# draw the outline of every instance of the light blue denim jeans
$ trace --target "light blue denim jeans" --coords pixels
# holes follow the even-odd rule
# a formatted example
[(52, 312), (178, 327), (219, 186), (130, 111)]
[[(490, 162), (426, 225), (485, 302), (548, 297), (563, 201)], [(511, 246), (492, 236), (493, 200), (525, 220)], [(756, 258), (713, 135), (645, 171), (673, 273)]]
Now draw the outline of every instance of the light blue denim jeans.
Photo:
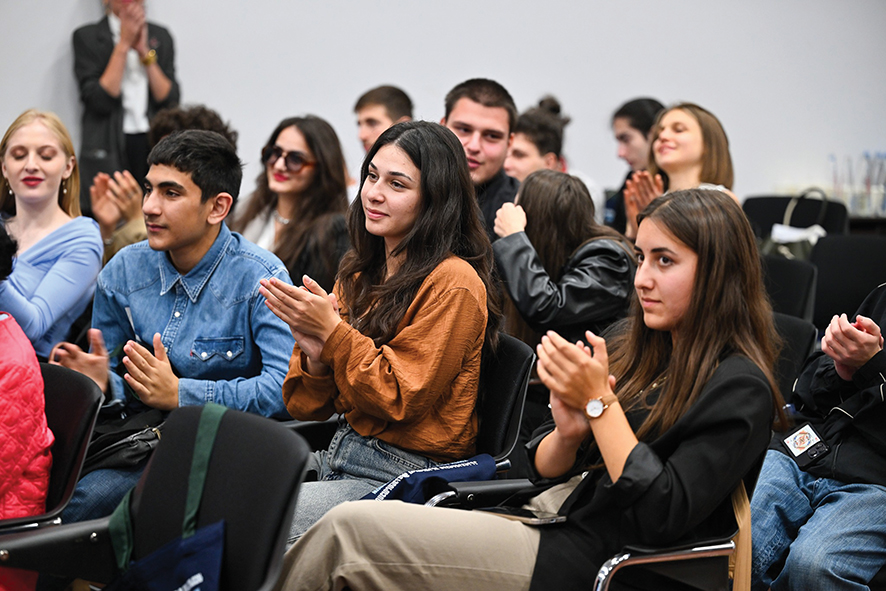
[(434, 461), (418, 454), (407, 451), (372, 437), (362, 437), (345, 422), (336, 432), (327, 450), (315, 452), (308, 460), (307, 471), (316, 473), (317, 482), (304, 482), (299, 491), (295, 515), (289, 537), (289, 545), (294, 544), (300, 536), (333, 507), (347, 501), (358, 500), (377, 487), (410, 470), (422, 469), (437, 465)]
[[(832, 479), (815, 477), (801, 470), (793, 460), (778, 451), (769, 450), (751, 501), (753, 553), (752, 589), (779, 591), (791, 589), (809, 591), (868, 590), (867, 583), (886, 562), (886, 487), (867, 484), (848, 484)], [(784, 565), (780, 572), (774, 572), (783, 560)]]

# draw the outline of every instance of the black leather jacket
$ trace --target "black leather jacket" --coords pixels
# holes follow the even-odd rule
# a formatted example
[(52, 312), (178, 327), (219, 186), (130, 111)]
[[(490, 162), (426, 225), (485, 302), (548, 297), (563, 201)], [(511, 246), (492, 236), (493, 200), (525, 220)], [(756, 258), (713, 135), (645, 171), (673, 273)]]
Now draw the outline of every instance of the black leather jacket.
[(612, 323), (625, 316), (633, 290), (635, 265), (628, 252), (614, 240), (603, 238), (589, 241), (579, 247), (567, 262), (559, 281), (554, 282), (546, 272), (535, 249), (524, 232), (518, 232), (497, 240), (493, 245), (497, 268), (514, 303), (526, 322), (536, 331), (554, 330), (572, 342), (584, 338), (586, 329), (598, 334)]

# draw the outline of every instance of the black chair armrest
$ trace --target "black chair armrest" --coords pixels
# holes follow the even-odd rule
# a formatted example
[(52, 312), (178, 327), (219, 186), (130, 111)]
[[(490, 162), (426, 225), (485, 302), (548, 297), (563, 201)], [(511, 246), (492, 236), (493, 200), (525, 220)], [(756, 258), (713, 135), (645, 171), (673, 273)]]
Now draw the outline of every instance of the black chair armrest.
[(495, 506), (516, 494), (526, 493), (527, 497), (531, 495), (535, 485), (527, 479), (503, 480), (463, 482), (449, 482), (452, 491), (438, 495), (425, 504), (432, 506), (456, 506), (466, 509)]
[(117, 574), (116, 560), (108, 530), (109, 517), (96, 520), (32, 529), (24, 532), (0, 535), (0, 566), (30, 570), (57, 576), (79, 578), (100, 583), (107, 583), (113, 580)]

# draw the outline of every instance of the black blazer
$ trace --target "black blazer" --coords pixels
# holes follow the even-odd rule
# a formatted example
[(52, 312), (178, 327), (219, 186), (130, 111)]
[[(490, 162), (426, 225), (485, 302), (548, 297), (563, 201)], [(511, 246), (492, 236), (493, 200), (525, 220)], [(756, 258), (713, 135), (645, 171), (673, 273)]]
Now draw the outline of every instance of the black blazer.
[[(81, 202), (89, 203), (89, 189), (96, 172), (112, 172), (129, 168), (125, 154), (125, 141), (123, 133), (123, 109), (122, 96), (112, 97), (100, 85), (99, 80), (109, 61), (114, 48), (114, 43), (107, 16), (97, 23), (86, 25), (76, 30), (73, 35), (74, 68), (84, 109), (82, 121), (82, 141), (78, 159), (81, 177)], [(180, 98), (180, 88), (175, 76), (173, 40), (168, 31), (159, 25), (148, 23), (148, 46), (157, 52), (157, 63), (173, 84), (166, 99), (161, 102), (155, 101), (149, 91), (148, 114), (149, 119), (161, 109), (176, 106)]]
[[(558, 511), (568, 516), (566, 524), (542, 528), (539, 549), (531, 586), (532, 590), (591, 588), (597, 571), (604, 561), (628, 544), (660, 546), (675, 543), (684, 538), (699, 538), (718, 533), (735, 522), (730, 498), (733, 490), (766, 449), (773, 419), (772, 392), (762, 371), (745, 356), (731, 356), (722, 361), (692, 407), (670, 429), (647, 443), (639, 443), (630, 454), (621, 477), (613, 485), (604, 468), (590, 471)], [(627, 415), (635, 432), (647, 413), (639, 408)], [(600, 458), (598, 454), (578, 463), (573, 473), (580, 473)]]

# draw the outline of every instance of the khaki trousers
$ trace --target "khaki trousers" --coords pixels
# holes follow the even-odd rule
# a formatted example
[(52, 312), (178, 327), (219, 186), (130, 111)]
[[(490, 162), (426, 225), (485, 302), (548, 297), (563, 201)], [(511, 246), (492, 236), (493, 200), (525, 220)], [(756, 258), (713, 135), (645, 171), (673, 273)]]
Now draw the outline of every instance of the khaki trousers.
[(493, 515), (476, 512), (408, 504), (397, 501), (356, 501), (337, 506), (312, 527), (286, 554), (281, 578), (276, 589), (295, 590), (334, 590), (351, 589), (355, 591), (432, 589), (449, 590), (528, 590), (533, 572), (540, 538), (537, 528)]

